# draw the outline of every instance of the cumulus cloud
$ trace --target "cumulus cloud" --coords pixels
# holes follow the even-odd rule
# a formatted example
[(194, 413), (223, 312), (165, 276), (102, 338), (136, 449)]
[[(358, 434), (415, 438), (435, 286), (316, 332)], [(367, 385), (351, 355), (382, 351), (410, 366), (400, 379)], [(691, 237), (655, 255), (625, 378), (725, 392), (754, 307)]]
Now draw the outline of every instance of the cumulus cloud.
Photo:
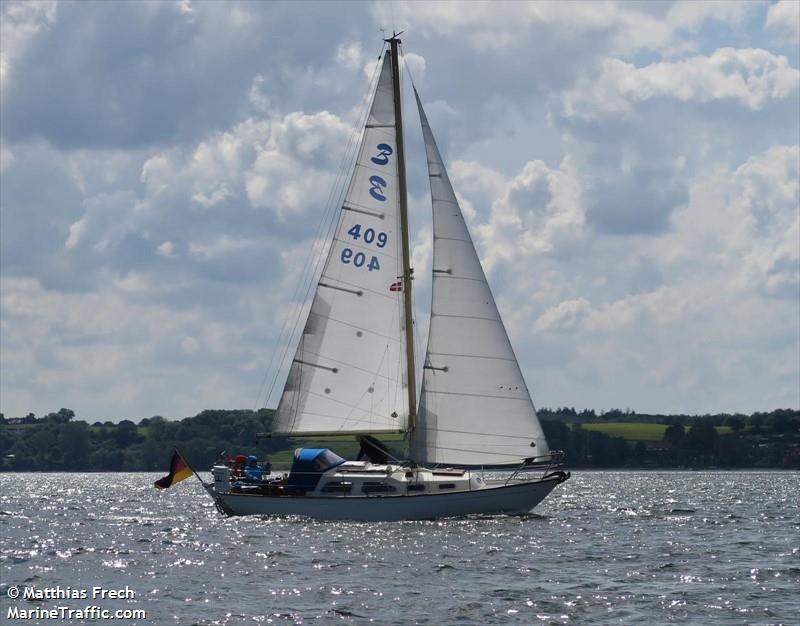
[(336, 60), (343, 65), (350, 68), (357, 68), (362, 67), (365, 63), (364, 53), (360, 41), (356, 40), (343, 43), (337, 48), (336, 55)]
[(156, 249), (156, 253), (162, 256), (167, 257), (172, 257), (176, 254), (174, 253), (175, 248), (174, 244), (170, 241), (163, 241)]
[(684, 288), (662, 286), (651, 292), (629, 295), (602, 306), (587, 315), (586, 327), (588, 331), (593, 332), (611, 333), (652, 324), (659, 326), (677, 322), (685, 317), (688, 302), (697, 294), (690, 295)]
[(707, 102), (728, 99), (736, 101), (753, 110), (761, 109), (768, 100), (785, 98), (797, 91), (800, 84), (800, 70), (791, 67), (786, 56), (774, 55), (767, 50), (722, 48), (717, 50), (710, 56), (699, 55), (680, 62), (658, 62), (640, 68), (618, 59), (604, 59), (599, 76), (582, 78), (574, 90), (568, 91), (562, 96), (563, 114), (567, 117), (593, 118), (599, 115), (628, 115), (635, 103), (657, 98), (673, 98), (683, 101)]
[(541, 332), (546, 332), (554, 330), (569, 330), (575, 328), (582, 317), (586, 316), (590, 309), (590, 303), (584, 298), (564, 301), (555, 306), (548, 309), (537, 318), (535, 324), (536, 331)]
[(796, 44), (800, 42), (800, 3), (793, 0), (782, 0), (769, 6), (766, 19), (765, 26), (766, 30), (775, 35), (785, 42)]
[(70, 225), (68, 238), (65, 243), (65, 247), (68, 251), (73, 249), (88, 238), (92, 247), (98, 251), (103, 251), (116, 244), (131, 230), (131, 226), (129, 217), (135, 213), (137, 201), (136, 195), (130, 191), (122, 191), (112, 194), (102, 193), (86, 199), (84, 203), (85, 213), (80, 219)]
[(585, 213), (582, 198), (582, 190), (572, 159), (566, 157), (556, 170), (539, 161), (528, 162), (517, 175), (505, 181), (498, 173), (474, 163), (455, 163), (452, 169), (454, 183), (457, 187), (461, 180), (471, 179), (464, 185), (468, 189), (483, 186), (485, 194), (495, 196), (491, 205), (489, 222), (476, 226), (476, 232), (483, 246), (485, 265), (489, 270), (500, 261), (511, 261), (537, 254), (560, 252), (570, 247), (584, 235)]
[(16, 60), (23, 55), (28, 47), (39, 34), (45, 32), (54, 22), (56, 18), (57, 5), (55, 1), (26, 2), (17, 0), (4, 2), (0, 6), (0, 93), (9, 87), (8, 83)]
[[(688, 181), (687, 202), (671, 215), (668, 230), (655, 236), (609, 237), (590, 229), (582, 243), (582, 254), (558, 260), (549, 254), (538, 255), (527, 265), (514, 264), (493, 287), (516, 348), (532, 377), (531, 387), (540, 399), (578, 387), (603, 406), (620, 406), (632, 399), (635, 407), (665, 403), (688, 410), (697, 403), (732, 408), (757, 398), (757, 403), (793, 406), (798, 400), (797, 376), (798, 303), (800, 299), (799, 216), (800, 151), (797, 146), (776, 145), (735, 165), (717, 167)], [(620, 389), (620, 381), (637, 380), (637, 388)], [(759, 347), (775, 346), (771, 359)]]
[(124, 148), (195, 143), (210, 131), (228, 128), (240, 120), (243, 109), (273, 107), (294, 111), (302, 106), (319, 108), (335, 94), (364, 88), (361, 73), (354, 70), (332, 79), (342, 59), (352, 58), (361, 40), (333, 38), (329, 34), (350, 32), (354, 17), (364, 20), (360, 13), (344, 11), (329, 3), (317, 3), (314, 13), (318, 20), (305, 20), (303, 39), (297, 38), (293, 10), (279, 5), (259, 5), (247, 2), (182, 4), (174, 3), (65, 3), (53, 8), (41, 2), (4, 3), (3, 62), (16, 77), (3, 91), (4, 136), (16, 142), (40, 135), (61, 148)]
[(560, 2), (537, 2), (521, 4), (514, 2), (470, 2), (468, 10), (454, 2), (397, 2), (390, 9), (377, 3), (375, 11), (382, 20), (396, 18), (406, 28), (421, 32), (426, 36), (461, 37), (478, 50), (491, 51), (522, 48), (533, 32), (556, 31), (569, 45), (589, 36), (604, 39), (615, 53), (626, 53), (644, 49), (657, 49), (671, 44), (675, 38), (683, 34), (696, 32), (705, 21), (712, 20), (733, 25), (741, 23), (754, 8), (746, 3), (728, 1), (643, 5), (621, 2), (592, 2), (582, 3), (579, 10)]
[[(316, 4), (310, 17), (290, 3), (3, 3), (0, 221), (3, 352), (0, 398), (5, 414), (43, 413), (67, 404), (83, 417), (140, 417), (156, 413), (180, 416), (211, 406), (248, 406), (255, 397), (286, 313), (303, 312), (312, 280), (304, 262), (325, 248), (319, 238), (337, 206), (330, 187), (347, 179), (346, 159), (380, 49), (379, 27), (407, 28), (404, 58), (421, 94), (480, 255), (537, 404), (673, 411), (755, 410), (798, 405), (798, 120), (798, 67), (793, 55), (796, 3), (693, 2), (689, 3), (375, 3), (365, 12), (363, 5)], [(412, 112), (405, 117), (418, 328), (424, 336), (430, 284), (430, 200), (418, 125)], [(305, 37), (295, 35), (302, 16)]]
[[(81, 416), (99, 419), (141, 418), (143, 394), (157, 397), (160, 410), (152, 407), (154, 413), (180, 416), (186, 412), (212, 406), (241, 406), (242, 397), (253, 396), (248, 388), (258, 383), (243, 365), (252, 358), (262, 358), (242, 345), (242, 337), (251, 331), (251, 324), (241, 320), (239, 324), (215, 324), (203, 319), (195, 310), (182, 312), (134, 296), (153, 289), (140, 278), (131, 277), (123, 281), (109, 281), (105, 287), (89, 295), (46, 290), (34, 279), (5, 279), (2, 292), (3, 325), (14, 328), (15, 333), (4, 332), (3, 359), (3, 384), (13, 387), (13, 406), (41, 407), (42, 398), (52, 403), (80, 408)], [(194, 383), (175, 385), (174, 370), (192, 366)]]
[(734, 169), (720, 169), (707, 179), (698, 180), (692, 185), (690, 204), (674, 216), (675, 235), (669, 238), (670, 246), (665, 240), (661, 255), (675, 262), (683, 255), (689, 255), (699, 247), (715, 259), (714, 265), (725, 274), (727, 284), (772, 297), (783, 297), (796, 300), (800, 293), (798, 227), (800, 204), (800, 147), (778, 145), (750, 158)]
[(575, 157), (587, 200), (587, 220), (598, 230), (612, 234), (655, 234), (667, 232), (672, 214), (687, 203), (690, 179), (699, 173), (707, 174), (718, 154), (726, 167), (774, 144), (776, 136), (796, 136), (800, 73), (784, 57), (762, 49), (719, 48), (710, 55), (694, 55), (681, 61), (661, 61), (638, 67), (620, 59), (599, 59), (597, 75), (588, 72), (550, 102), (553, 121)]

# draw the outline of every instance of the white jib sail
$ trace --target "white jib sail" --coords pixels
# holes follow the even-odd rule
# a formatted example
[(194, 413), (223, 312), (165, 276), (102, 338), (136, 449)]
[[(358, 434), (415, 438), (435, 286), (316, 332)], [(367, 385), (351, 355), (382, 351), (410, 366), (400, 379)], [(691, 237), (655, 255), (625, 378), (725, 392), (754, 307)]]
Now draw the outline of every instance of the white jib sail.
[(284, 433), (322, 432), (362, 433), (405, 430), (407, 423), (407, 397), (403, 341), (404, 337), (402, 291), (399, 285), (402, 273), (396, 139), (390, 55), (387, 51), (356, 163), (332, 242), (276, 414), (272, 431)]
[(548, 447), (522, 374), (481, 265), (418, 95), (417, 101), (427, 155), (433, 210), (433, 279), (431, 319), (417, 426), (411, 438), (411, 458), (420, 463), (474, 465), (508, 465), (518, 463), (525, 458), (548, 454)]

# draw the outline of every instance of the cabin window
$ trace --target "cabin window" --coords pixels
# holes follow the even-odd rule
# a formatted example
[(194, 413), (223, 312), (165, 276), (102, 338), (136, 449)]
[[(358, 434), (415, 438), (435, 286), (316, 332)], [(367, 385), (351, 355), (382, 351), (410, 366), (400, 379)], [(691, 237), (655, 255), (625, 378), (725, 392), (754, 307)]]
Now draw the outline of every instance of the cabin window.
[(365, 482), (362, 487), (362, 493), (383, 493), (396, 492), (396, 487), (388, 484), (376, 482)]
[(425, 490), (425, 485), (423, 484), (418, 483), (416, 484), (408, 484), (407, 489), (407, 491), (411, 492), (412, 491), (420, 492)]
[(456, 486), (455, 483), (442, 483), (438, 486), (440, 490), (451, 489), (455, 489)]
[(352, 482), (338, 481), (333, 481), (325, 484), (321, 492), (332, 493), (350, 493), (352, 489)]

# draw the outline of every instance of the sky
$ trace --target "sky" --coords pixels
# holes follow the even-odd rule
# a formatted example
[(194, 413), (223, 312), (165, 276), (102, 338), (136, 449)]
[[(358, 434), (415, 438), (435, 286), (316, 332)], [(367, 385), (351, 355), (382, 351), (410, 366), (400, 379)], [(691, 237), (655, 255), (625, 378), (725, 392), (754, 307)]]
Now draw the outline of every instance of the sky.
[[(800, 2), (775, 2), (295, 3), (182, 2), (2, 2), (0, 29), (0, 409), (8, 417), (70, 408), (89, 421), (189, 416), (207, 408), (274, 407), (283, 382), (281, 330), (301, 305), (303, 271), (353, 137), (386, 31), (402, 30), (405, 64), (420, 93), (536, 406), (670, 413), (745, 412), (800, 407)], [(419, 122), (411, 99), (405, 109), (418, 345), (425, 346), (431, 250), (430, 203)]]

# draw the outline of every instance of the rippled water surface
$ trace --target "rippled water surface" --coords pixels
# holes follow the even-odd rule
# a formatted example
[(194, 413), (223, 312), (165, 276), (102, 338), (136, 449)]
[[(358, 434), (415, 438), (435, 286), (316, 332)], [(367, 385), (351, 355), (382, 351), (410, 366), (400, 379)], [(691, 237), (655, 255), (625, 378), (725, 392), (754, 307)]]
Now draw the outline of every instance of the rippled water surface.
[[(529, 516), (476, 518), (430, 522), (383, 523), (317, 522), (302, 519), (222, 518), (193, 479), (163, 492), (155, 491), (150, 474), (0, 474), (0, 623), (24, 623), (6, 619), (10, 608), (85, 607), (146, 609), (148, 617), (135, 623), (188, 625), (285, 623), (346, 624), (631, 624), (635, 623), (750, 624), (800, 624), (800, 472), (581, 472), (562, 485)], [(136, 594), (135, 600), (9, 600), (10, 587), (42, 589), (58, 585), (78, 589), (130, 587)], [(30, 619), (26, 623), (85, 623)]]

